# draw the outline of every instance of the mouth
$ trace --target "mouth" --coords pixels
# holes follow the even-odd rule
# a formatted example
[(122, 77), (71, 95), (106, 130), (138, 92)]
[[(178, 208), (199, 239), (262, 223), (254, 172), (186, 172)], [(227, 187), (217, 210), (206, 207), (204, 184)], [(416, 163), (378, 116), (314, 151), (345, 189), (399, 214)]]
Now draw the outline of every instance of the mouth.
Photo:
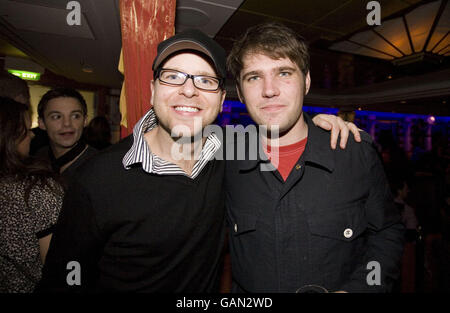
[(190, 106), (174, 106), (173, 109), (178, 113), (184, 115), (193, 115), (201, 111), (202, 110), (196, 107)]
[(63, 132), (59, 133), (59, 136), (63, 137), (67, 138), (65, 137), (70, 137), (74, 135), (76, 133), (73, 131), (66, 131), (68, 132)]
[(260, 108), (262, 111), (267, 112), (276, 112), (283, 109), (286, 106), (282, 105), (274, 104), (272, 105), (267, 105)]

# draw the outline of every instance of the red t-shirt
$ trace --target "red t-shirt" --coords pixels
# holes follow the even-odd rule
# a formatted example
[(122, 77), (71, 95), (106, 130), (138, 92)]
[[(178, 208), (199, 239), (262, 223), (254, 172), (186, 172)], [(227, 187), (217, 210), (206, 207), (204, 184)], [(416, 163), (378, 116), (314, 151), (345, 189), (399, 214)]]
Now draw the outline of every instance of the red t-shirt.
[[(267, 150), (265, 152), (271, 162), (276, 157), (278, 157), (278, 164), (277, 169), (281, 175), (285, 182), (292, 169), (304, 151), (307, 141), (307, 136), (306, 138), (296, 143), (284, 146), (279, 147), (278, 151), (272, 151), (271, 146), (267, 146)], [(276, 162), (272, 162), (272, 164), (276, 165)]]

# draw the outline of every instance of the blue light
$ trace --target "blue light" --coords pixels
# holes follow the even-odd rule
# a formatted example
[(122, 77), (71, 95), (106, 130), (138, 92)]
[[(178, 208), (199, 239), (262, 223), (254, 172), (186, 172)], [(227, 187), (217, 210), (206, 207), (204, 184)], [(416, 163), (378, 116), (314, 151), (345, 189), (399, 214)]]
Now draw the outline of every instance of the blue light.
[[(404, 119), (408, 118), (413, 119), (419, 119), (428, 120), (429, 115), (423, 115), (403, 113), (381, 112), (375, 111), (355, 110), (355, 118), (365, 117), (370, 115), (374, 115), (378, 119)], [(339, 111), (339, 108), (320, 107), (310, 106), (304, 106), (303, 109), (306, 112), (313, 114), (332, 114), (336, 115)], [(242, 109), (247, 110), (244, 104), (238, 101), (226, 100), (224, 104), (236, 109)], [(437, 116), (433, 115), (436, 123), (450, 123), (450, 116)]]
[[(427, 115), (412, 114), (402, 113), (382, 112), (374, 111), (362, 111), (364, 110), (358, 111), (359, 110), (355, 111), (355, 117), (362, 117), (370, 115), (374, 115), (379, 119), (404, 119), (408, 118), (413, 119), (420, 119), (427, 120), (431, 116)], [(433, 115), (435, 119), (435, 122), (442, 122), (449, 123), (450, 121), (450, 116), (435, 116)]]

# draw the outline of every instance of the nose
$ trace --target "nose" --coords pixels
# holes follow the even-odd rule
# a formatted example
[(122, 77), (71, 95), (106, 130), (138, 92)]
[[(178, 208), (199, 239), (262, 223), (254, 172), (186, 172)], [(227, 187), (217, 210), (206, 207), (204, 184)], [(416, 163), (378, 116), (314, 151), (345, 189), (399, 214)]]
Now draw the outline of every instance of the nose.
[(275, 79), (271, 77), (265, 77), (263, 82), (263, 86), (262, 93), (263, 97), (271, 98), (279, 95), (279, 89), (277, 85), (277, 83)]
[(72, 121), (70, 116), (66, 117), (65, 115), (63, 118), (63, 126), (67, 127), (71, 126)]
[(190, 98), (194, 96), (198, 95), (198, 89), (195, 87), (192, 76), (185, 81), (185, 82), (180, 88), (180, 92), (178, 93), (182, 94), (187, 97)]

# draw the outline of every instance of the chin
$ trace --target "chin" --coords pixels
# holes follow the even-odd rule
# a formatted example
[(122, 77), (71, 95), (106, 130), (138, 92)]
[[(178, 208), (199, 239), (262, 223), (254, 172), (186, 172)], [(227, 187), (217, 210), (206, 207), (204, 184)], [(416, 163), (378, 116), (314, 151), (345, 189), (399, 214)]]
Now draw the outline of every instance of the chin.
[(181, 141), (178, 143), (183, 143), (192, 142), (195, 140), (201, 139), (202, 137), (202, 131), (199, 131), (195, 132), (191, 130), (190, 132), (174, 133), (172, 133), (171, 137), (175, 139), (177, 141)]
[(75, 143), (62, 143), (59, 145), (65, 149), (69, 149), (73, 148), (76, 144), (78, 142), (73, 142)]
[(176, 138), (181, 137), (195, 137), (193, 136), (200, 134), (198, 133), (202, 133), (203, 127), (204, 126), (200, 123), (196, 124), (197, 123), (179, 123), (170, 127), (171, 131), (171, 136)]

